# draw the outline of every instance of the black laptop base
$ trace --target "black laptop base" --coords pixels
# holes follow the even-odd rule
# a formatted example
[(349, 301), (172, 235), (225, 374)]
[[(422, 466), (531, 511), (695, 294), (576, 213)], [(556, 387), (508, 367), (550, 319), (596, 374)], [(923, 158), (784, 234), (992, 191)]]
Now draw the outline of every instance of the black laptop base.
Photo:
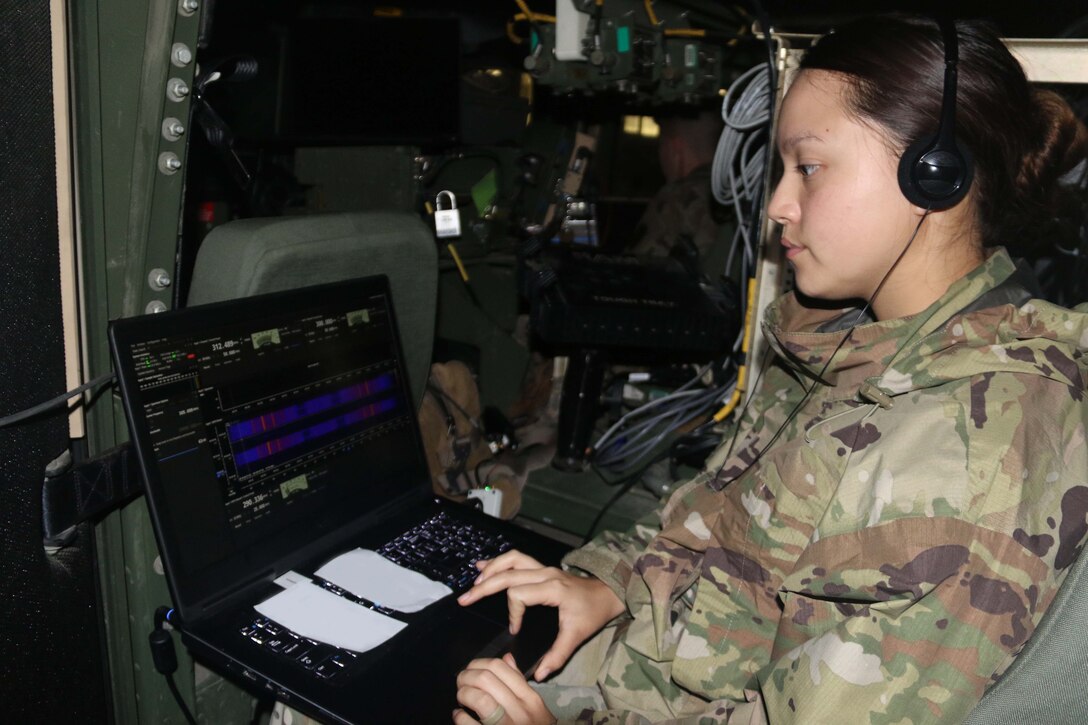
[[(391, 640), (368, 652), (351, 655), (330, 646), (303, 641), (291, 657), (270, 649), (270, 642), (284, 635), (273, 626), (267, 637), (246, 637), (241, 630), (260, 617), (253, 609), (234, 610), (191, 627), (181, 622), (182, 638), (195, 657), (214, 670), (222, 672), (258, 696), (277, 699), (320, 721), (340, 723), (447, 722), (456, 703), (455, 676), (471, 659), (512, 653), (524, 673), (532, 672), (537, 661), (552, 644), (557, 633), (556, 610), (546, 607), (529, 608), (520, 635), (509, 635), (505, 595), (496, 595), (469, 607), (460, 607), (455, 598), (461, 589), (415, 615), (399, 615), (409, 625)], [(473, 508), (438, 500), (433, 508), (486, 530), (500, 530), (514, 547), (549, 565), (556, 565), (568, 547), (545, 537), (487, 517)], [(378, 549), (383, 541), (399, 534), (403, 525), (417, 518), (419, 513), (399, 517), (360, 539), (357, 546)], [(280, 590), (271, 582), (251, 595), (255, 604)]]
[[(557, 622), (554, 610), (536, 608), (527, 613), (525, 623), (528, 636), (513, 637), (505, 630), (496, 628), (492, 618), (470, 608), (464, 611), (452, 611), (457, 605), (453, 601), (436, 605), (447, 610), (417, 630), (409, 628), (379, 649), (385, 656), (384, 661), (367, 658), (352, 670), (328, 681), (314, 679), (306, 684), (306, 690), (291, 691), (278, 684), (294, 678), (291, 665), (259, 651), (259, 646), (239, 639), (239, 650), (226, 656), (207, 646), (197, 633), (183, 632), (183, 641), (195, 657), (214, 670), (223, 673), (257, 696), (279, 700), (322, 722), (337, 723), (441, 723), (449, 721), (452, 711), (456, 706), (456, 674), (468, 664), (462, 652), (490, 635), (489, 645), (475, 657), (498, 657), (511, 652), (527, 674), (554, 640)], [(442, 631), (444, 641), (452, 645), (449, 649), (435, 650), (431, 645), (432, 635)], [(252, 667), (240, 665), (241, 661), (254, 663)]]

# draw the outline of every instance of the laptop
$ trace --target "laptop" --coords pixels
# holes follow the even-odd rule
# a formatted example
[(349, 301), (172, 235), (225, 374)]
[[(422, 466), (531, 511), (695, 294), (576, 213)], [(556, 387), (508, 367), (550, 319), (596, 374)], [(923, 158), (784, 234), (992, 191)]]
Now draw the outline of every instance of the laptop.
[[(387, 278), (376, 276), (115, 321), (110, 324), (110, 342), (131, 436), (146, 481), (146, 496), (175, 610), (171, 618), (193, 656), (259, 694), (279, 699), (320, 720), (332, 722), (446, 722), (455, 706), (455, 676), (472, 658), (512, 654), (527, 673), (555, 639), (558, 624), (552, 608), (532, 607), (517, 638), (509, 635), (505, 598), (497, 595), (465, 609), (454, 598), (471, 585), (472, 560), (517, 547), (548, 564), (557, 564), (566, 546), (470, 507), (433, 496)], [(397, 625), (394, 636), (364, 653), (336, 647), (290, 629), (256, 611), (254, 607), (300, 583), (316, 586)], [(397, 611), (338, 586), (315, 573), (337, 555), (360, 549), (378, 552), (447, 585), (452, 592), (416, 612)]]

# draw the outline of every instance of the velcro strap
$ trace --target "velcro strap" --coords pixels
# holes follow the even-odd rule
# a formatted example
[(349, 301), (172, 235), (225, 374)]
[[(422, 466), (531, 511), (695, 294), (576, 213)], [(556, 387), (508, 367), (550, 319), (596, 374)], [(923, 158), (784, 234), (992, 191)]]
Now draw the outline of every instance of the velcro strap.
[(42, 493), (44, 538), (46, 545), (63, 545), (71, 537), (74, 527), (82, 522), (109, 512), (143, 492), (142, 476), (131, 444), (126, 443), (108, 450), (93, 458), (72, 466), (69, 453), (54, 461), (46, 470)]

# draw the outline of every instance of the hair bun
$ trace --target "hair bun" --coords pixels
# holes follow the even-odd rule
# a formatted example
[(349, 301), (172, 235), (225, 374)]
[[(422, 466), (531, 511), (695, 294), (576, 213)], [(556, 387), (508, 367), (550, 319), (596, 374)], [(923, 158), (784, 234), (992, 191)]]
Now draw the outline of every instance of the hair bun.
[(1088, 129), (1077, 117), (1065, 99), (1053, 91), (1037, 89), (1034, 93), (1039, 115), (1039, 143), (1036, 151), (1025, 155), (1022, 166), (1017, 178), (1017, 186), (1022, 189), (1026, 186), (1038, 186), (1049, 187), (1088, 156)]
[(1078, 203), (1073, 190), (1058, 181), (1088, 156), (1088, 130), (1062, 96), (1048, 90), (1036, 89), (1032, 91), (1037, 121), (1026, 126), (1035, 132), (1029, 136), (1033, 146), (1023, 154), (1020, 168), (1015, 177), (1013, 203), (1001, 211), (1005, 219), (1005, 230), (1011, 234), (1003, 241), (1017, 252), (1030, 254), (1042, 244), (1066, 236), (1068, 230), (1060, 228), (1059, 218), (1074, 213)]

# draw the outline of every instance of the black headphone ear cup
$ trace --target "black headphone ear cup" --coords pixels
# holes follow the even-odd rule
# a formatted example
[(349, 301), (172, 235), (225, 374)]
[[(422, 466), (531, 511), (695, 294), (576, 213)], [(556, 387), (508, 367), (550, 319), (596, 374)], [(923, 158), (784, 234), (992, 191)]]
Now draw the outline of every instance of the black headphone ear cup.
[(902, 155), (898, 168), (898, 180), (901, 191), (912, 204), (926, 209), (937, 210), (949, 208), (959, 203), (968, 193), (973, 176), (973, 157), (962, 144), (954, 143), (949, 147), (942, 147), (937, 136), (918, 140), (911, 144)]

